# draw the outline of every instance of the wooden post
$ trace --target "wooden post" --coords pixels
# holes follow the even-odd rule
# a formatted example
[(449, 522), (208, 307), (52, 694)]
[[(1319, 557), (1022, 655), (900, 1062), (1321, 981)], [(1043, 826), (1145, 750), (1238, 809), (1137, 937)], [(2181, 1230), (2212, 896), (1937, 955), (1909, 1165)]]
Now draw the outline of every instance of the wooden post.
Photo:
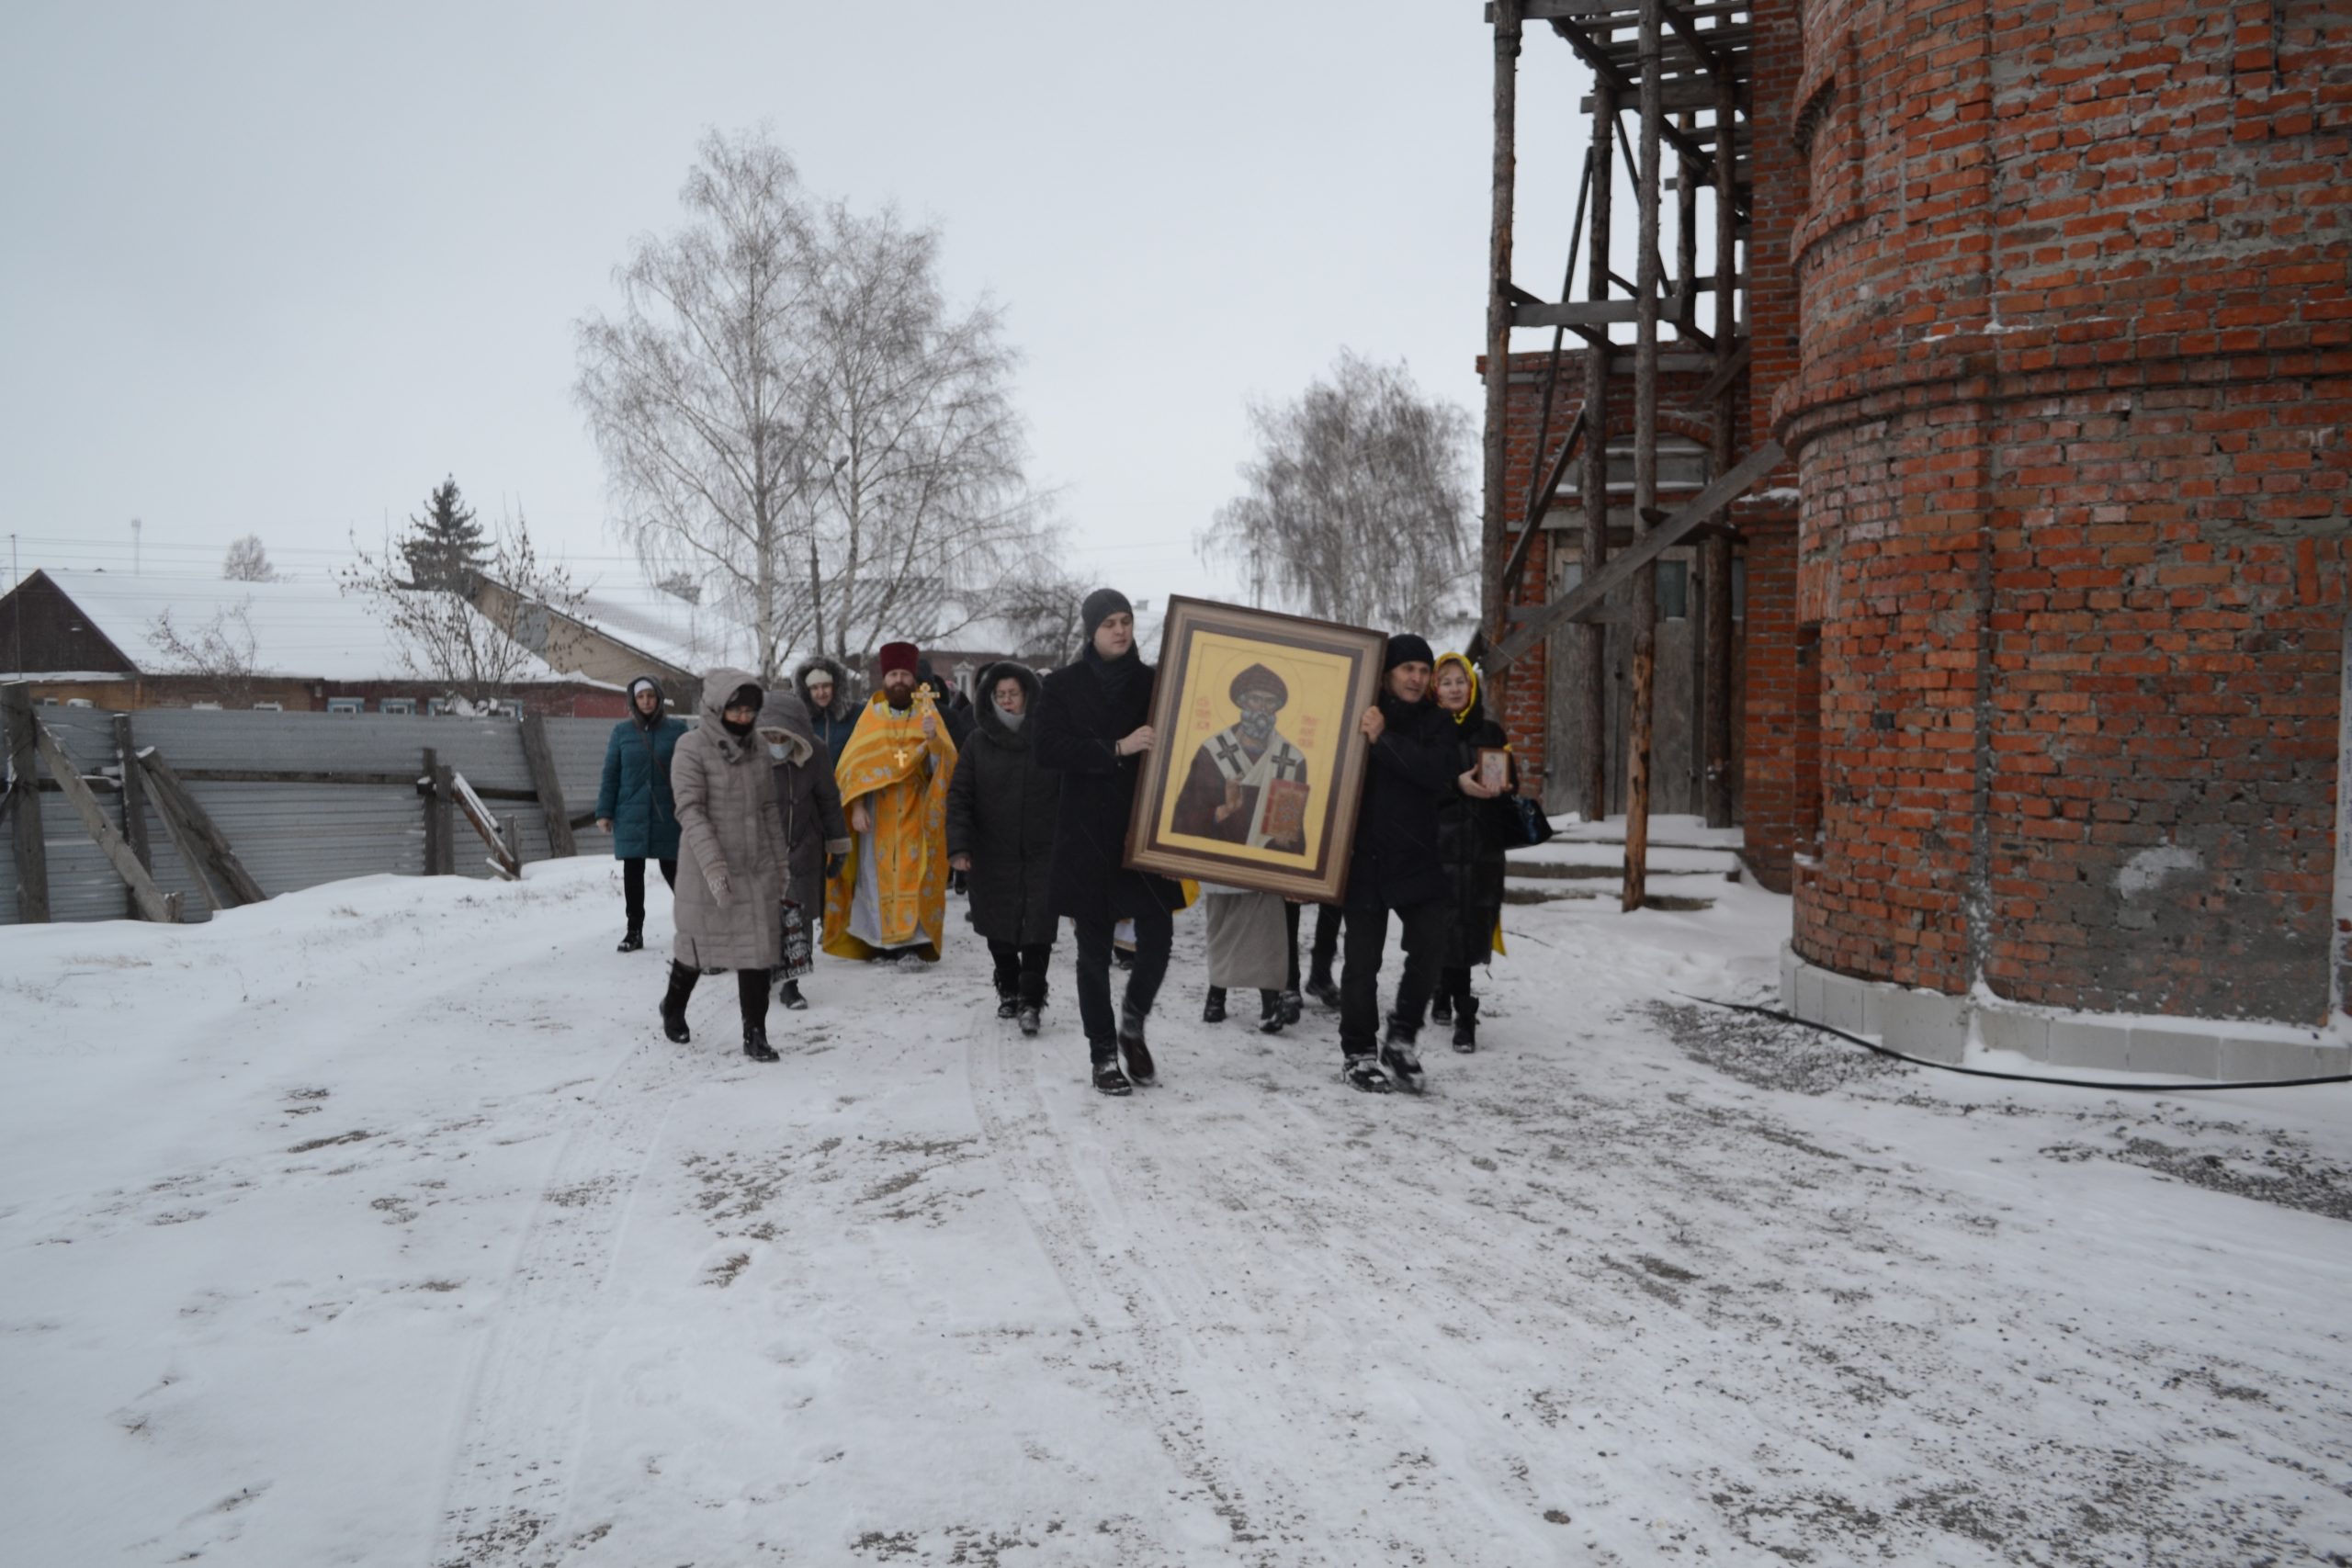
[[(547, 738), (544, 718), (537, 713), (526, 713), (519, 726), (526, 761), (545, 818), (552, 858), (569, 858), (578, 853), (559, 773), (554, 763)], [(519, 863), (519, 840), (516, 848)]]
[[(1610, 387), (1613, 357), (1604, 335), (1588, 344), (1582, 477), (1583, 519), (1579, 560), (1584, 581), (1591, 581), (1605, 566), (1609, 549), (1608, 449)], [(1607, 627), (1596, 620), (1577, 632), (1584, 651), (1581, 689), (1575, 694), (1581, 732), (1587, 741), (1581, 776), (1582, 813), (1591, 822), (1607, 817), (1609, 780)], [(1589, 246), (1588, 299), (1599, 303), (1608, 297), (1613, 180), (1613, 126), (1618, 109), (1613, 79), (1596, 73), (1593, 116), (1591, 224)]]
[(434, 840), (437, 846), (438, 859), (432, 871), (432, 874), (455, 875), (455, 855), (454, 768), (443, 763), (433, 769), (433, 793), (431, 807), (435, 823)]
[[(1481, 566), (1481, 615), (1491, 643), (1504, 637), (1510, 586), (1505, 578), (1506, 548), (1505, 503), (1515, 176), (1516, 62), (1522, 43), (1518, 0), (1497, 0), (1494, 8), (1494, 140), (1491, 177), (1490, 258), (1484, 445), (1485, 474)], [(1489, 687), (1487, 712), (1499, 723), (1508, 724), (1503, 671), (1494, 668), (1485, 676)], [(1531, 516), (1521, 525), (1532, 529), (1538, 521)]]
[[(1738, 377), (1724, 374), (1736, 361), (1737, 254), (1736, 173), (1738, 119), (1736, 81), (1728, 70), (1718, 69), (1715, 79), (1714, 238), (1714, 333), (1718, 366), (1724, 383), (1717, 395), (1712, 428), (1713, 471), (1722, 475), (1733, 467)], [(1704, 766), (1704, 811), (1709, 827), (1729, 827), (1733, 818), (1731, 671), (1733, 649), (1732, 543), (1727, 532), (1711, 533), (1702, 547), (1706, 639)], [(1729, 521), (1728, 506), (1718, 520)]]
[(418, 788), (424, 814), (423, 874), (429, 875), (440, 874), (441, 856), (440, 851), (441, 818), (436, 806), (435, 784), (438, 775), (437, 754), (435, 749), (425, 748), (423, 751), (422, 773)]
[[(1634, 457), (1634, 527), (1637, 537), (1652, 528), (1657, 502), (1657, 358), (1660, 261), (1657, 248), (1663, 122), (1660, 0), (1642, 0), (1638, 29), (1640, 118), (1636, 300)], [(1654, 561), (1636, 573), (1633, 588), (1633, 671), (1628, 729), (1628, 781), (1623, 909), (1641, 908), (1645, 897), (1647, 831), (1650, 797), (1657, 626), (1656, 569)]]
[[(112, 715), (112, 727), (121, 782), (122, 833), (139, 863), (152, 874), (153, 863), (146, 819), (145, 791), (137, 761), (131, 717), (127, 714)], [(130, 914), (138, 914), (136, 892), (126, 887)]]
[(38, 750), (38, 726), (33, 712), (28, 683), (14, 682), (0, 688), (0, 709), (5, 709), (7, 751), (9, 760), (12, 843), (17, 890), (17, 916), (21, 923), (45, 923), (51, 919), (42, 823), (35, 761)]
[(43, 762), (85, 829), (130, 890), (140, 917), (153, 921), (169, 922), (174, 913), (166, 899), (121, 835), (107, 819), (94, 793), (83, 780), (78, 767), (47, 728), (37, 726), (37, 747)]
[(503, 849), (506, 874), (519, 881), (522, 858), (518, 817), (511, 814), (498, 819), (500, 842)]
[(216, 910), (263, 902), (267, 896), (238, 860), (230, 840), (158, 752), (151, 750), (139, 759), (146, 785), (184, 857), (204, 883)]

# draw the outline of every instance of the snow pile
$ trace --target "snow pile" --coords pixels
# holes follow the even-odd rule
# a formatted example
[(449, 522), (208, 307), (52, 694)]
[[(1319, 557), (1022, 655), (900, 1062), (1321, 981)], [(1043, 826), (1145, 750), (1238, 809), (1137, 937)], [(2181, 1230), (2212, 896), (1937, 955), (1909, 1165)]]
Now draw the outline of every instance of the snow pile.
[(726, 983), (698, 990), (690, 1047), (659, 1036), (660, 953), (617, 956), (618, 874), (609, 862), (531, 865), (520, 885), (383, 878), (312, 889), (187, 929), (117, 924), (0, 930), (0, 1339), (10, 1461), (0, 1472), (12, 1562), (332, 1564), (2036, 1562), (2211, 1564), (2342, 1561), (2352, 1548), (2352, 1431), (2344, 1303), (2352, 1298), (2352, 1089), (2119, 1100), (2094, 1091), (1977, 1084), (1884, 1064), (1836, 1042), (1690, 1005), (1679, 994), (1769, 998), (1788, 906), (1748, 884), (1716, 883), (1708, 909), (1623, 917), (1600, 899), (1513, 908), (1475, 1057), (1425, 1035), (1430, 1094), (1366, 1098), (1340, 1087), (1331, 1013), (1282, 1036), (1199, 1023), (1201, 922), (1187, 915), (1154, 1034), (1165, 1087), (1113, 1101), (1088, 1090), (1063, 947), (1044, 1038), (995, 1021), (983, 946), (961, 926), (930, 971), (820, 964), (809, 1012), (772, 1016), (778, 1066), (740, 1056)]

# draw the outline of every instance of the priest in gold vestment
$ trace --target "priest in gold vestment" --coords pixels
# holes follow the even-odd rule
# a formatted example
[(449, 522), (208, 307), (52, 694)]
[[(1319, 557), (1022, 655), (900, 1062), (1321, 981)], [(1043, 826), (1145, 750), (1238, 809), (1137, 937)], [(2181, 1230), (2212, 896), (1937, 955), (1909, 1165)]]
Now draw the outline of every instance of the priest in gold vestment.
[(946, 880), (945, 806), (957, 755), (944, 722), (917, 681), (918, 650), (911, 643), (895, 642), (880, 649), (881, 687), (862, 714), (836, 765), (836, 775), (854, 840), (845, 864), (826, 887), (822, 947), (830, 955), (857, 959), (907, 956), (936, 962), (944, 935)]

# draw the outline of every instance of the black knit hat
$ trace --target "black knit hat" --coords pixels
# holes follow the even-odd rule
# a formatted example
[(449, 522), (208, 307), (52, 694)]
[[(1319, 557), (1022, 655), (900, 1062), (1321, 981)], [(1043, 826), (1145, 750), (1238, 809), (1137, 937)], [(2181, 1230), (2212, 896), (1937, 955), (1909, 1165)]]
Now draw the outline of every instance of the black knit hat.
[(1415, 634), (1397, 634), (1388, 637), (1383, 671), (1408, 662), (1434, 664), (1435, 655), (1426, 639)]
[(1105, 587), (1090, 593), (1083, 602), (1081, 615), (1084, 636), (1091, 640), (1102, 622), (1114, 614), (1124, 613), (1133, 615), (1132, 605), (1126, 597), (1116, 590)]

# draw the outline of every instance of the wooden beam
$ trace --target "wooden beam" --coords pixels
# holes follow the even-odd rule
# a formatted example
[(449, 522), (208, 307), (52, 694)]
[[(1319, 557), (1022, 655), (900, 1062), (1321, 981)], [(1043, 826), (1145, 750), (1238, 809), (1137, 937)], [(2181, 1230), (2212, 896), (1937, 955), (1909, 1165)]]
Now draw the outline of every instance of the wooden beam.
[(1544, 481), (1530, 502), (1520, 536), (1503, 572), (1504, 593), (1507, 604), (1532, 552), (1533, 538), (1543, 531), (1542, 520), (1555, 497), (1585, 430), (1585, 411), (1580, 407), (1566, 433), (1564, 442)]
[(5, 709), (6, 743), (9, 761), (12, 842), (17, 893), (17, 918), (21, 923), (46, 923), (51, 919), (43, 831), (36, 766), (39, 728), (33, 712), (28, 683), (14, 682), (0, 688), (0, 709)]
[[(153, 863), (146, 819), (145, 792), (137, 762), (131, 717), (128, 713), (111, 716), (118, 763), (123, 835), (139, 863), (152, 875)], [(126, 887), (131, 915), (139, 914), (136, 891)]]
[[(1752, 355), (1752, 338), (1739, 338), (1737, 347), (1694, 396), (1693, 404), (1703, 407), (1721, 397), (1731, 388), (1737, 377), (1748, 367)], [(1731, 314), (1726, 306), (1719, 310), (1719, 317)]]
[(462, 774), (445, 767), (439, 771), (449, 778), (449, 792), (458, 808), (492, 852), (489, 862), (494, 873), (508, 880), (519, 878), (520, 863), (503, 836), (499, 825)]
[[(1522, 39), (1518, 0), (1497, 0), (1494, 10), (1492, 101), (1493, 141), (1490, 173), (1490, 288), (1487, 320), (1487, 356), (1485, 390), (1484, 472), (1481, 544), (1480, 625), (1498, 633), (1510, 598), (1510, 581), (1503, 573), (1508, 456), (1507, 439), (1510, 334), (1521, 306), (1513, 303), (1511, 284), (1516, 166), (1516, 70)], [(1498, 685), (1493, 710), (1499, 718), (1507, 707)]]
[[(1662, 107), (1662, 28), (1659, 0), (1642, 0), (1638, 31), (1639, 80), (1638, 206), (1635, 369), (1634, 466), (1634, 512), (1645, 525), (1657, 506), (1659, 300), (1662, 139), (1667, 128)], [(1632, 589), (1632, 668), (1629, 693), (1624, 871), (1621, 906), (1626, 912), (1640, 908), (1645, 897), (1647, 834), (1653, 756), (1657, 615), (1655, 552), (1636, 568)]]
[(559, 773), (548, 742), (544, 718), (537, 713), (526, 713), (519, 727), (526, 762), (532, 779), (536, 798), (545, 818), (552, 858), (571, 858), (578, 853)]
[(229, 840), (159, 752), (150, 748), (138, 759), (145, 774), (144, 784), (156, 801), (185, 857), (206, 883), (216, 908), (233, 908), (265, 901), (267, 896), (242, 864)]
[(48, 729), (36, 721), (38, 752), (90, 835), (130, 889), (141, 919), (169, 924), (175, 917), (175, 910), (104, 812), (96, 796), (84, 783), (77, 765)]
[(1505, 664), (1524, 655), (1555, 626), (1577, 619), (1634, 575), (1636, 569), (1655, 559), (1713, 514), (1724, 508), (1778, 466), (1786, 456), (1778, 444), (1767, 442), (1623, 553), (1614, 557), (1597, 573), (1588, 570), (1583, 581), (1567, 593), (1530, 614), (1517, 631), (1496, 649), (1495, 658)]
[(438, 764), (433, 770), (432, 794), (426, 807), (435, 826), (431, 839), (437, 846), (437, 861), (431, 870), (432, 874), (455, 875), (455, 847), (454, 769), (448, 764)]
[[(1583, 519), (1579, 559), (1582, 575), (1589, 579), (1600, 570), (1609, 558), (1607, 434), (1610, 425), (1611, 384), (1617, 357), (1612, 348), (1600, 346), (1588, 354), (1584, 414), (1592, 437), (1585, 442), (1582, 483)], [(1595, 624), (1580, 629), (1580, 679), (1572, 695), (1585, 748), (1578, 779), (1579, 810), (1592, 822), (1606, 818), (1609, 774), (1609, 684), (1606, 661), (1606, 629)], [(1618, 94), (1613, 84), (1596, 82), (1589, 153), (1595, 179), (1587, 295), (1597, 300), (1608, 293), (1613, 214), (1613, 173)], [(1509, 664), (1508, 657), (1489, 662), (1497, 668)]]

